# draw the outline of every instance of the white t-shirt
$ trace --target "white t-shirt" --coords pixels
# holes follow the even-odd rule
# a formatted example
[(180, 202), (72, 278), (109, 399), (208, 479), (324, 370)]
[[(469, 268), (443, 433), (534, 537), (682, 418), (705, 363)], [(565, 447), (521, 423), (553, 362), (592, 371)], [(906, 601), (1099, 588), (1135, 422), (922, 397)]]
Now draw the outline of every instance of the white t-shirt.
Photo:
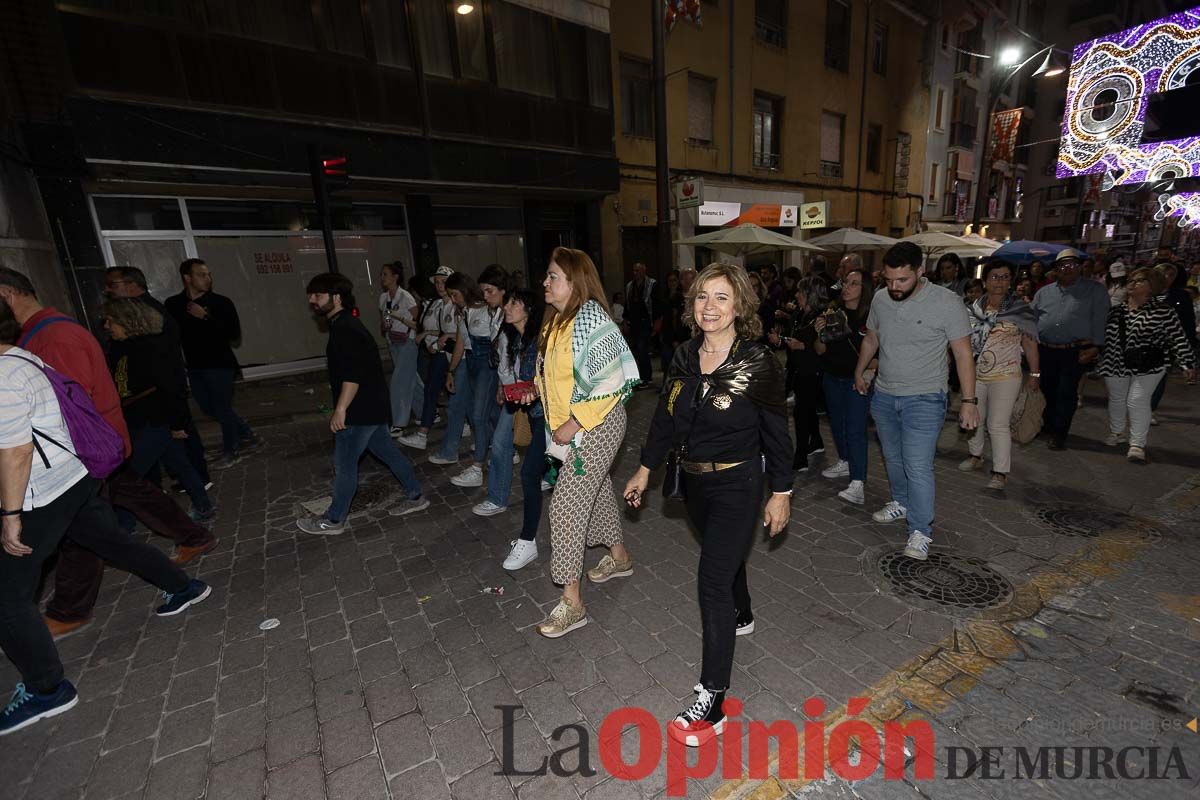
[(403, 322), (388, 316), (386, 312), (390, 310), (408, 320), (410, 310), (417, 304), (412, 295), (402, 288), (398, 287), (394, 296), (385, 291), (381, 293), (379, 300), (379, 308), (385, 330), (400, 333), (407, 332), (410, 328)]
[[(47, 506), (89, 474), (82, 462), (72, 454), (74, 447), (53, 388), (40, 367), (43, 363), (38, 357), (20, 348), (13, 347), (0, 356), (0, 449), (19, 447), (34, 442), (33, 428), (63, 446), (51, 443), (41, 436), (37, 437), (30, 473), (22, 508), (26, 511)], [(20, 358), (28, 359), (40, 366), (28, 363)]]

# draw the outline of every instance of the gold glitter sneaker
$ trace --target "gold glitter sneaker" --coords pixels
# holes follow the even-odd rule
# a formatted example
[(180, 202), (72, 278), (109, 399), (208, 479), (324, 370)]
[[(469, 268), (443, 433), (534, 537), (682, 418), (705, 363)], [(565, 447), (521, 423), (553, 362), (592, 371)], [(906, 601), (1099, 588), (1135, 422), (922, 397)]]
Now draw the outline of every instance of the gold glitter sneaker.
[(537, 626), (538, 633), (547, 638), (559, 638), (576, 629), (585, 626), (588, 621), (585, 608), (573, 604), (565, 595), (555, 607), (544, 621)]
[(623, 562), (618, 562), (610, 555), (605, 555), (600, 561), (595, 568), (587, 571), (587, 577), (594, 583), (602, 583), (617, 577), (627, 577), (633, 574), (633, 564), (631, 556)]

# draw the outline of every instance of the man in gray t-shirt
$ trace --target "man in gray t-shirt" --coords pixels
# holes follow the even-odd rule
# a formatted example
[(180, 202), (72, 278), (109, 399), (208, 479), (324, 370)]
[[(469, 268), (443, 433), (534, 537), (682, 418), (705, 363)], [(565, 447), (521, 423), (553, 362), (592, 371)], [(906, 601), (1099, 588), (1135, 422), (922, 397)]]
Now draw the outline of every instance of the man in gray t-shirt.
[(873, 517), (880, 522), (907, 520), (909, 536), (904, 555), (924, 561), (931, 541), (935, 491), (933, 465), (937, 439), (945, 420), (948, 392), (948, 349), (953, 353), (963, 395), (959, 424), (966, 429), (975, 429), (979, 423), (973, 354), (969, 342), (970, 327), (966, 307), (958, 295), (923, 278), (923, 252), (913, 243), (902, 242), (889, 249), (883, 258), (887, 291), (875, 293), (867, 322), (867, 332), (860, 351), (855, 377), (856, 390), (865, 395), (872, 390), (863, 372), (878, 353), (879, 368), (870, 405), (888, 471), (892, 500)]

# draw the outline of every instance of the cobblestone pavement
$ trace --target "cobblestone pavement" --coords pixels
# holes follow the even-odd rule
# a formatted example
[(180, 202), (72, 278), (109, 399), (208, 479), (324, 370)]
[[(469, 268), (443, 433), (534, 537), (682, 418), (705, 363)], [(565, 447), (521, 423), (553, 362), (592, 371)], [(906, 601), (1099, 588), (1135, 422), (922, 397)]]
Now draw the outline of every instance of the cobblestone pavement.
[[(268, 445), (218, 478), (220, 547), (197, 564), (198, 575), (215, 587), (212, 598), (179, 618), (154, 618), (152, 589), (110, 569), (93, 623), (59, 644), (83, 700), (72, 712), (0, 741), (4, 798), (288, 798), (610, 799), (663, 796), (667, 761), (636, 783), (608, 777), (596, 748), (603, 715), (623, 705), (641, 706), (663, 722), (681, 708), (698, 676), (701, 639), (694, 578), (697, 548), (679, 508), (656, 501), (624, 524), (637, 567), (632, 578), (584, 588), (591, 624), (560, 640), (544, 640), (532, 629), (558, 598), (546, 571), (549, 553), (544, 522), (539, 562), (511, 575), (499, 568), (519, 521), (518, 486), (509, 513), (482, 520), (468, 510), (482, 493), (450, 485), (451, 469), (418, 463), (433, 506), (403, 520), (385, 515), (394, 492), (377, 467), (365, 462), (351, 529), (339, 537), (306, 537), (293, 527), (297, 504), (329, 494), (330, 439), (315, 409), (328, 392), (299, 381), (281, 390), (258, 386), (242, 395)], [(966, 444), (949, 424), (940, 442), (935, 556), (922, 568), (892, 558), (903, 543), (903, 528), (872, 523), (868, 512), (886, 501), (886, 483), (874, 444), (866, 510), (841, 503), (816, 469), (799, 479), (787, 535), (757, 542), (749, 562), (757, 631), (738, 640), (731, 694), (745, 702), (744, 719), (805, 721), (800, 706), (811, 696), (825, 700), (828, 731), (844, 718), (849, 697), (871, 697), (864, 719), (929, 720), (936, 735), (936, 780), (883, 781), (881, 774), (854, 783), (713, 776), (689, 782), (687, 796), (724, 798), (1197, 797), (1200, 737), (1183, 726), (1200, 712), (1200, 478), (1200, 436), (1195, 388), (1173, 382), (1151, 436), (1149, 466), (1134, 466), (1098, 443), (1104, 429), (1103, 386), (1091, 382), (1067, 453), (1052, 453), (1040, 441), (1017, 449), (1008, 491), (988, 493), (985, 474), (957, 471)], [(1191, 780), (1067, 780), (1012, 780), (1014, 747), (1162, 747), (1159, 770), (1178, 746)], [(551, 738), (557, 727), (574, 723), (587, 733), (592, 776), (500, 775), (502, 705), (519, 706), (511, 730), (516, 767), (528, 772), (554, 751), (577, 744), (577, 733)], [(1004, 780), (945, 779), (949, 747), (1006, 747)], [(632, 471), (655, 397), (640, 392), (631, 403), (631, 430), (615, 474), (621, 482)], [(638, 732), (627, 730), (621, 748), (633, 761)], [(16, 682), (10, 665), (0, 661), (0, 681)], [(1065, 770), (1088, 755), (1066, 750)], [(561, 758), (567, 769), (578, 763), (577, 749)]]

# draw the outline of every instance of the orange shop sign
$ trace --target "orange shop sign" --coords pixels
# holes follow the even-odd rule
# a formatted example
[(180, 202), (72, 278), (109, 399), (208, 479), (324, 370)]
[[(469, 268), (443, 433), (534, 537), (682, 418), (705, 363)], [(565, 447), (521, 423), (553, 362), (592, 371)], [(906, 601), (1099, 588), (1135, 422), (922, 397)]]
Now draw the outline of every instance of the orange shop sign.
[(700, 207), (698, 225), (709, 227), (731, 227), (745, 223), (752, 223), (763, 227), (778, 228), (793, 228), (797, 226), (799, 217), (797, 205), (757, 204), (742, 204), (726, 202), (705, 202)]

